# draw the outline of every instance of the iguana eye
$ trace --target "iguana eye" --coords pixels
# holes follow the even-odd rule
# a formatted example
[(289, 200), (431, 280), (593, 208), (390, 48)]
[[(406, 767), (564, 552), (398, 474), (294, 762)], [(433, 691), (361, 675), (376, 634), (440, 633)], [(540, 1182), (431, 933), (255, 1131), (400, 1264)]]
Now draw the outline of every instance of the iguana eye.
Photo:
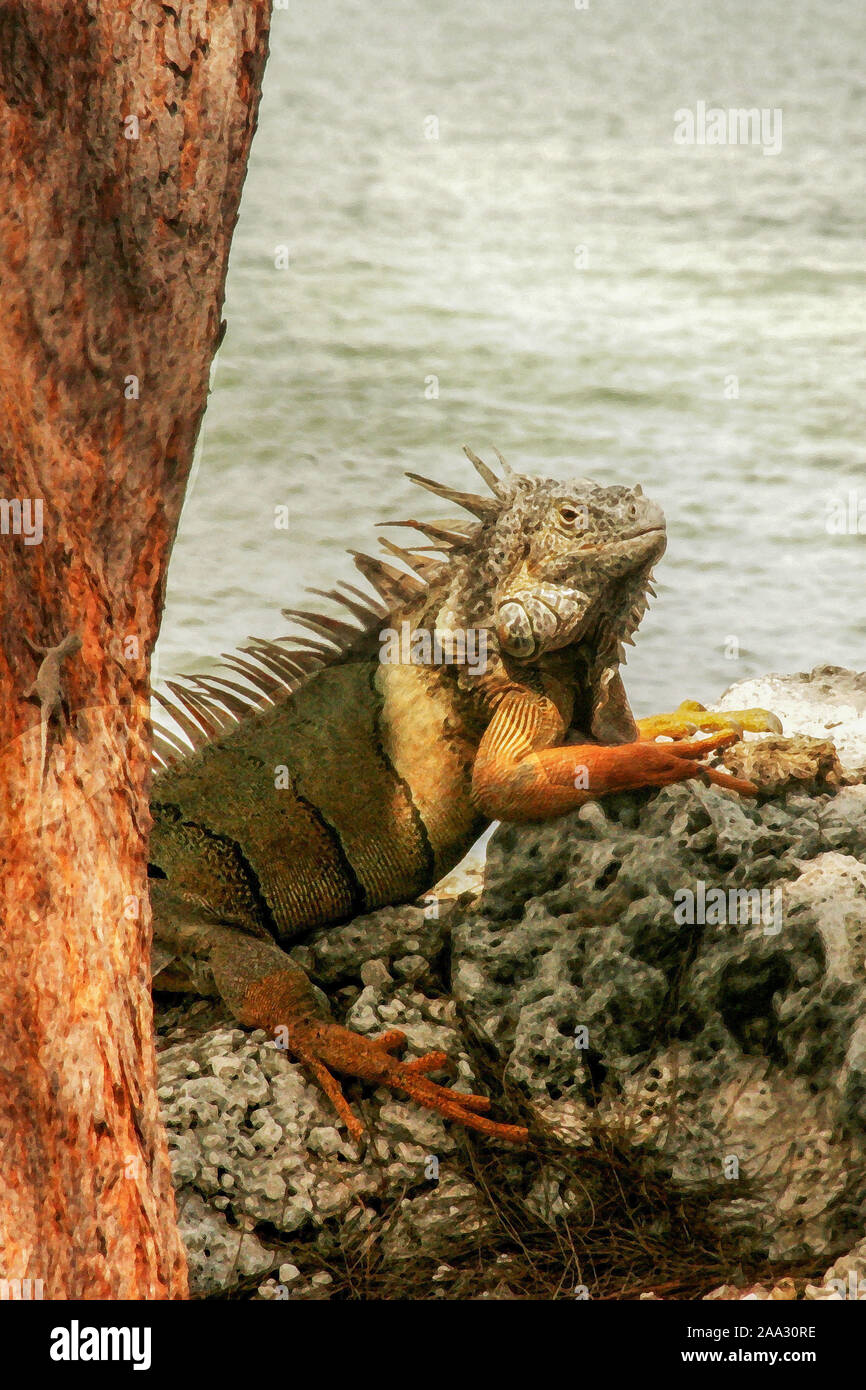
[(574, 528), (577, 524), (580, 518), (580, 512), (574, 507), (567, 504), (560, 506), (558, 513), (559, 519), (564, 526), (570, 528)]

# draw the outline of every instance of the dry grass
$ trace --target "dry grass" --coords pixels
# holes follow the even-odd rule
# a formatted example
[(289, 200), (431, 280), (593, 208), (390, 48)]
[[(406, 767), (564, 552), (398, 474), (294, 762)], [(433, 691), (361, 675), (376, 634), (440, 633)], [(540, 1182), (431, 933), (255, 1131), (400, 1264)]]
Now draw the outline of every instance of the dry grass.
[[(731, 1196), (726, 1185), (685, 1196), (638, 1151), (618, 1148), (602, 1136), (590, 1149), (577, 1150), (544, 1135), (520, 1155), (465, 1140), (458, 1157), (461, 1175), (473, 1179), (491, 1219), (476, 1233), (453, 1232), (446, 1253), (413, 1251), (403, 1259), (386, 1258), (384, 1243), (389, 1228), (399, 1218), (400, 1198), (393, 1200), (364, 1231), (345, 1224), (324, 1238), (288, 1244), (274, 1233), (275, 1264), (287, 1259), (302, 1271), (291, 1298), (351, 1300), (408, 1300), (501, 1298), (544, 1301), (577, 1297), (578, 1286), (584, 1286), (593, 1300), (635, 1299), (651, 1291), (666, 1299), (698, 1299), (722, 1283), (775, 1282), (783, 1276), (815, 1279), (818, 1270), (801, 1266), (740, 1263), (736, 1250), (706, 1217), (713, 1198)], [(561, 1192), (568, 1195), (568, 1210), (555, 1216), (539, 1214), (538, 1203), (527, 1200), (541, 1172), (558, 1178)], [(322, 1270), (332, 1276), (329, 1285), (311, 1289), (308, 1280)], [(233, 1297), (250, 1297), (260, 1278), (234, 1291)]]

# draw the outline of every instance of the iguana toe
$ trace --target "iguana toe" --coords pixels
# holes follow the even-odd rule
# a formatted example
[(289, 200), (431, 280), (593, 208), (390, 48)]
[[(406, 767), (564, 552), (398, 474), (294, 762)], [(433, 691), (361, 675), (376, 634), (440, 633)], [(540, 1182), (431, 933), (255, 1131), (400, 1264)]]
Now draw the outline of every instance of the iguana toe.
[(525, 1143), (529, 1134), (525, 1128), (490, 1120), (484, 1115), (491, 1103), (486, 1097), (459, 1092), (429, 1079), (428, 1072), (442, 1069), (447, 1063), (447, 1054), (437, 1051), (403, 1062), (391, 1056), (391, 1047), (395, 1045), (392, 1032), (379, 1039), (368, 1039), (341, 1026), (315, 1020), (315, 1042), (305, 1039), (296, 1046), (290, 1030), (289, 1048), (309, 1066), (326, 1091), (354, 1138), (359, 1138), (363, 1131), (328, 1068), (402, 1092), (424, 1108), (436, 1111), (468, 1128), (514, 1143)]
[(758, 707), (732, 711), (709, 711), (697, 701), (683, 701), (677, 709), (671, 713), (652, 716), (636, 721), (641, 741), (651, 741), (662, 736), (676, 740), (692, 737), (697, 731), (734, 730), (741, 738), (744, 732), (765, 732), (782, 733), (782, 725), (777, 716), (768, 710)]

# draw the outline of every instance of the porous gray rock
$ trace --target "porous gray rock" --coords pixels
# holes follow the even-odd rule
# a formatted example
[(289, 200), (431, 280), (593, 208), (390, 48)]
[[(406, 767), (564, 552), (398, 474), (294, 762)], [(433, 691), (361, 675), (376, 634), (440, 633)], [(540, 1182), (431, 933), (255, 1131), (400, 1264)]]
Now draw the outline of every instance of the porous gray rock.
[[(712, 1192), (711, 1213), (748, 1257), (766, 1255), (772, 1260), (834, 1256), (866, 1230), (866, 786), (853, 784), (821, 795), (805, 794), (795, 782), (774, 796), (750, 801), (699, 782), (608, 798), (544, 825), (501, 826), (490, 841), (484, 895), (453, 929), (453, 986), (467, 1028), (503, 1060), (506, 1076), (573, 1142), (583, 1142), (598, 1127), (646, 1150), (684, 1189)], [(812, 726), (826, 739), (834, 710), (816, 708), (828, 667), (819, 678), (795, 682), (805, 709), (805, 689), (813, 690)], [(760, 702), (775, 710), (771, 692), (738, 687), (727, 707)], [(839, 689), (845, 702), (866, 680), (846, 672)]]
[(484, 1204), (478, 1190), (472, 1182), (447, 1173), (430, 1192), (402, 1199), (393, 1222), (386, 1231), (383, 1242), (383, 1255), (393, 1262), (416, 1260), (420, 1254), (428, 1257), (453, 1251), (472, 1237), (492, 1227), (494, 1218), (488, 1206)]
[[(323, 1092), (261, 1030), (251, 1033), (223, 1021), (207, 1027), (213, 1006), (201, 1000), (187, 1008), (175, 1006), (162, 1012), (159, 1088), (183, 1232), (189, 1254), (191, 1290), (196, 1294), (211, 1294), (285, 1262), (285, 1248), (266, 1249), (254, 1231), (325, 1245), (337, 1229), (370, 1225), (380, 1207), (394, 1207), (402, 1237), (389, 1241), (388, 1257), (403, 1258), (403, 1247), (432, 1257), (453, 1248), (470, 1218), (480, 1224), (480, 1201), (464, 1191), (450, 1166), (458, 1144), (442, 1118), (388, 1092), (348, 1086), (352, 1102), (367, 1127), (368, 1144), (357, 1147), (347, 1136)], [(467, 1091), (481, 1089), (456, 1022), (456, 1010), (434, 968), (445, 947), (454, 898), (431, 898), (422, 906), (385, 909), (330, 931), (315, 932), (294, 954), (332, 988), (346, 1024), (373, 1037), (397, 1026), (407, 1034), (406, 1058), (443, 1050), (455, 1062), (450, 1084)], [(442, 1166), (440, 1183), (430, 1176), (432, 1157)]]
[(806, 672), (785, 675), (775, 674), (743, 679), (731, 685), (712, 708), (719, 711), (757, 707), (770, 709), (781, 721), (785, 735), (805, 734), (821, 739), (832, 738), (843, 765), (858, 772), (866, 771), (866, 673), (824, 664)]
[(837, 1260), (824, 1276), (823, 1287), (841, 1298), (856, 1301), (866, 1301), (866, 1237), (851, 1250)]
[(273, 1266), (274, 1256), (250, 1229), (232, 1227), (221, 1212), (210, 1205), (200, 1193), (188, 1188), (178, 1195), (178, 1227), (186, 1248), (191, 1290), (203, 1294), (217, 1292), (233, 1286), (242, 1278), (262, 1273)]

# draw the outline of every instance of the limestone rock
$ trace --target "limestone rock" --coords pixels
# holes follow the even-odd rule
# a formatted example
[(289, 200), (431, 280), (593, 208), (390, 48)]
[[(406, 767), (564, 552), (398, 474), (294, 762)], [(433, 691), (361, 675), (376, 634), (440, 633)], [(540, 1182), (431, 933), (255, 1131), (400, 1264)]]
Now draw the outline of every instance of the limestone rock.
[[(269, 1252), (252, 1232), (262, 1226), (305, 1243), (319, 1239), (353, 1221), (372, 1219), (381, 1205), (397, 1207), (401, 1237), (387, 1248), (394, 1259), (403, 1257), (403, 1242), (416, 1253), (445, 1252), (461, 1239), (469, 1221), (480, 1222), (478, 1197), (449, 1169), (457, 1144), (444, 1120), (390, 1092), (348, 1085), (346, 1090), (370, 1137), (360, 1148), (347, 1137), (324, 1094), (261, 1030), (251, 1033), (223, 1021), (211, 1023), (216, 1007), (200, 1000), (190, 1006), (173, 1005), (162, 1013), (159, 1093), (190, 1262), (191, 1289), (196, 1294), (211, 1293), (285, 1263), (285, 1247)], [(448, 1083), (467, 1091), (481, 1089), (456, 1022), (455, 1007), (430, 977), (422, 994), (420, 977), (441, 953), (447, 939), (443, 915), (426, 915), (428, 908), (387, 909), (326, 933), (313, 934), (307, 947), (322, 978), (344, 985), (338, 992), (348, 1026), (374, 1036), (397, 1026), (408, 1035), (407, 1058), (435, 1050), (445, 1051), (455, 1064)], [(439, 1185), (429, 1177), (431, 1157), (442, 1165)], [(268, 1282), (261, 1297), (280, 1298), (279, 1286)]]
[(209, 1294), (230, 1287), (243, 1277), (262, 1273), (274, 1264), (273, 1255), (262, 1244), (252, 1231), (232, 1227), (225, 1217), (194, 1190), (182, 1187), (177, 1196), (179, 1230), (186, 1246), (191, 1290), (196, 1293)]
[(747, 708), (757, 706), (769, 709), (780, 718), (785, 735), (808, 735), (821, 740), (832, 739), (842, 763), (847, 769), (866, 770), (866, 673), (825, 665), (806, 672), (788, 675), (771, 674), (739, 681), (729, 687), (714, 707), (718, 710)]
[(479, 1192), (471, 1182), (450, 1175), (442, 1179), (431, 1191), (402, 1201), (393, 1224), (389, 1227), (384, 1239), (384, 1254), (392, 1260), (412, 1260), (422, 1254), (432, 1256), (447, 1253), (473, 1235), (491, 1226), (493, 1217), (482, 1201)]
[[(469, 1032), (500, 1056), (510, 1081), (579, 1143), (598, 1125), (647, 1150), (678, 1185), (711, 1193), (710, 1212), (748, 1254), (779, 1260), (838, 1254), (866, 1229), (866, 786), (850, 785), (833, 792), (833, 777), (824, 777), (820, 794), (805, 791), (795, 777), (754, 803), (697, 782), (610, 798), (555, 822), (498, 828), (489, 845), (485, 893), (453, 928), (453, 991)], [(813, 729), (830, 722), (836, 706), (866, 723), (866, 678), (842, 672), (836, 701), (827, 667), (807, 678), (771, 678), (767, 688), (740, 685), (724, 699), (730, 708), (760, 703), (778, 712), (775, 693), (791, 689), (790, 709), (810, 709)], [(832, 772), (833, 761), (823, 749), (818, 764)], [(856, 739), (845, 736), (840, 745), (856, 754)]]

